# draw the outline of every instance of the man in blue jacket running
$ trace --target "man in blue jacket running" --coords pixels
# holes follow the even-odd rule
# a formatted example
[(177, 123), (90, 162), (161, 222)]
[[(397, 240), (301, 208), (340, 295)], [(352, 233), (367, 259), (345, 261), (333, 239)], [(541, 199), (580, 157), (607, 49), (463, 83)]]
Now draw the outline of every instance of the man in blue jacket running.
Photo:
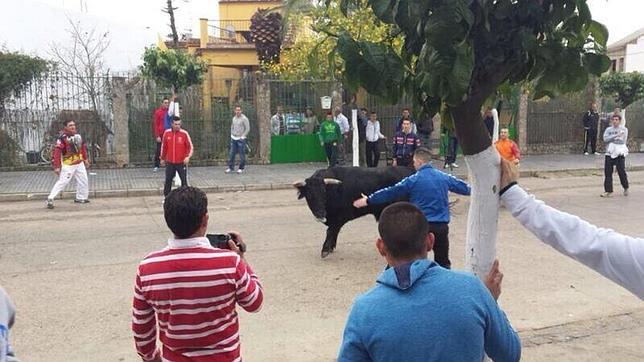
[(357, 298), (352, 306), (345, 328), (338, 358), (339, 362), (395, 361), (416, 362), (482, 362), (486, 353), (494, 362), (519, 361), (521, 354), (521, 345), (519, 337), (496, 302), (501, 290), (502, 275), (496, 261), (485, 281), (486, 287), (475, 275), (443, 269), (426, 257), (434, 239), (420, 210), (409, 202), (396, 202), (383, 210), (378, 226), (379, 238), (376, 243), (377, 249), (390, 266), (378, 277), (376, 286)]
[(406, 197), (423, 212), (429, 225), (429, 231), (433, 233), (436, 240), (434, 246), (434, 260), (444, 268), (451, 269), (451, 263), (449, 256), (449, 225), (450, 217), (448, 191), (463, 195), (470, 195), (471, 189), (465, 182), (453, 176), (440, 171), (430, 165), (431, 153), (427, 148), (422, 147), (416, 150), (413, 159), (413, 164), (417, 172), (411, 175), (392, 186), (377, 191), (370, 195), (354, 201), (354, 207), (358, 208), (367, 206), (369, 204), (379, 204), (388, 202), (397, 198)]

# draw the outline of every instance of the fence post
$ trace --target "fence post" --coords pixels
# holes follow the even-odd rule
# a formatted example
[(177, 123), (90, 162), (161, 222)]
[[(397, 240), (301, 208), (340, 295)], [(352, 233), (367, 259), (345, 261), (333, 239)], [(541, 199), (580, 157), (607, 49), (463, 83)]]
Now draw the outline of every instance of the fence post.
[(262, 74), (258, 73), (255, 79), (256, 81), (256, 111), (258, 123), (259, 145), (259, 156), (262, 164), (266, 164), (270, 163), (271, 147), (271, 136), (270, 127), (271, 109), (270, 111), (271, 97), (269, 83)]
[(517, 127), (518, 139), (518, 143), (521, 153), (527, 153), (528, 149), (527, 144), (527, 127), (528, 105), (528, 94), (522, 90), (520, 95)]
[(127, 110), (125, 78), (123, 77), (112, 77), (112, 109), (114, 120), (114, 135), (115, 161), (118, 167), (126, 167), (129, 163), (129, 133), (128, 114)]

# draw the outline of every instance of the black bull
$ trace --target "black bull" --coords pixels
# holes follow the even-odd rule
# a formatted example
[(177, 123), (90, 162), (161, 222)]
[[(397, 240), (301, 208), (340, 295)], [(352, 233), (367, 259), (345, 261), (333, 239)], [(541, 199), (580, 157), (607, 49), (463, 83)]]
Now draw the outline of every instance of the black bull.
[(383, 209), (390, 204), (397, 201), (406, 201), (407, 198), (394, 200), (389, 203), (373, 205), (358, 209), (353, 206), (353, 201), (364, 195), (368, 195), (380, 189), (393, 185), (415, 172), (412, 168), (404, 167), (369, 168), (345, 167), (330, 167), (332, 168), (318, 170), (310, 177), (303, 181), (298, 181), (293, 184), (299, 191), (298, 199), (305, 198), (309, 208), (318, 221), (324, 223), (327, 227), (327, 234), (321, 252), (321, 258), (328, 256), (336, 247), (338, 235), (343, 225), (352, 220), (371, 213), (378, 220)]

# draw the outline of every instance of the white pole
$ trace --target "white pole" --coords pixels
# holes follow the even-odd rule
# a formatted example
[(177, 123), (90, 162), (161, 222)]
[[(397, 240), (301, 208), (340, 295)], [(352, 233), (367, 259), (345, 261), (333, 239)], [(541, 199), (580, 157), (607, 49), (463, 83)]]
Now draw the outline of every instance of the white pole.
[(359, 148), (359, 139), (357, 119), (357, 109), (352, 109), (352, 118), (351, 122), (352, 122), (353, 135), (352, 140), (353, 160), (352, 164), (355, 168), (359, 166), (359, 154), (358, 156)]
[(465, 260), (466, 270), (482, 278), (488, 273), (495, 258), (496, 250), (496, 238), (499, 206), (500, 168), (500, 157), (495, 147), (490, 145), (486, 150), (474, 155), (465, 156), (469, 172), (472, 190), (468, 218), (466, 237), (466, 251)]
[(499, 125), (500, 125), (499, 121), (498, 112), (496, 108), (495, 108), (491, 110), (494, 121), (494, 124), (492, 138), (492, 143), (494, 146), (494, 143), (498, 141), (499, 133)]

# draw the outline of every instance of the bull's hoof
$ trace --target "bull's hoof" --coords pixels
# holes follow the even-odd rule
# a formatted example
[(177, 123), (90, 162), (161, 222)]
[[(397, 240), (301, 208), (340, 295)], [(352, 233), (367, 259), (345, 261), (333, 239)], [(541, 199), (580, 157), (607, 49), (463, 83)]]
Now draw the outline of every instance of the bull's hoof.
[(321, 258), (325, 258), (333, 251), (331, 250), (330, 250), (322, 249), (321, 254)]

